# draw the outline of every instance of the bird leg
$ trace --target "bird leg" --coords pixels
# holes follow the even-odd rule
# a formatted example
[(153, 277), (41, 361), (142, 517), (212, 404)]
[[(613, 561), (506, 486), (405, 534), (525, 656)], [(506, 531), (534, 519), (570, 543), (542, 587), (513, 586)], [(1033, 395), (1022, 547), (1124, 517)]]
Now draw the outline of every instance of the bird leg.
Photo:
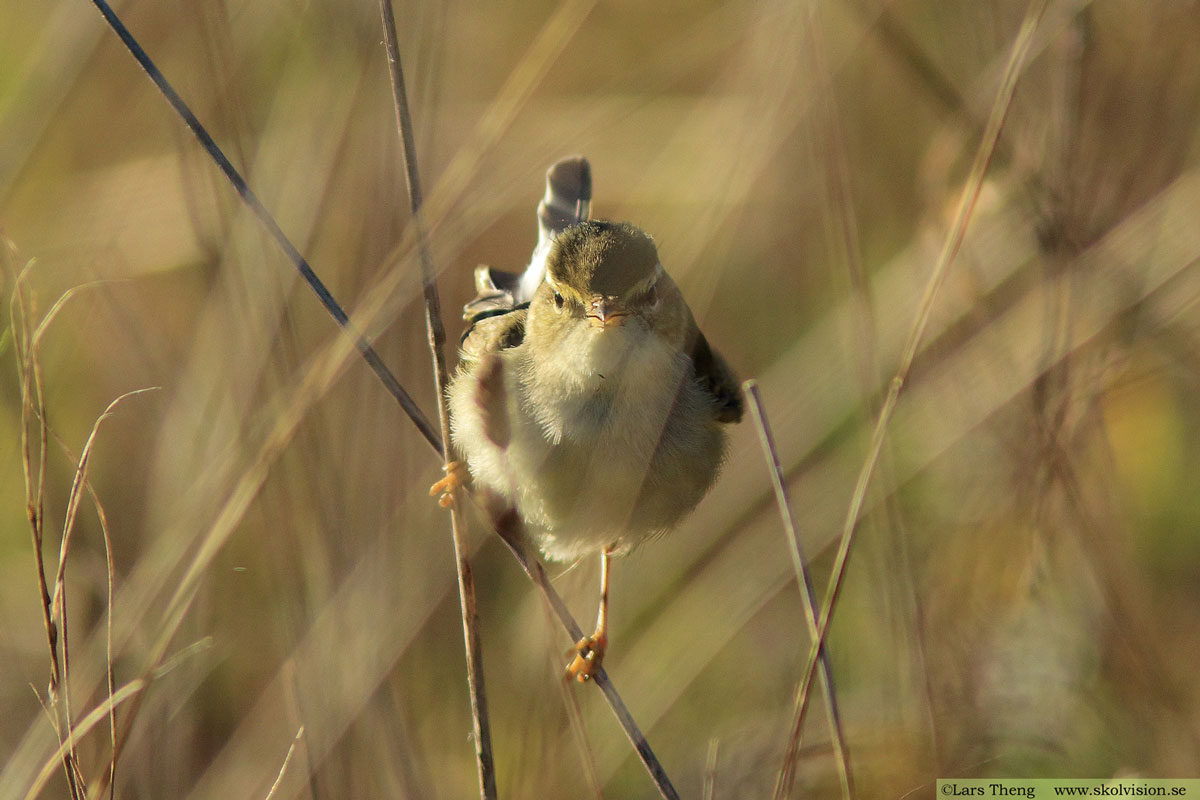
[(453, 492), (463, 486), (470, 477), (466, 468), (460, 461), (450, 461), (443, 468), (447, 475), (432, 485), (429, 493), (431, 497), (439, 495), (438, 504), (444, 508), (448, 508), (453, 504)]
[(581, 639), (567, 652), (575, 654), (563, 677), (568, 681), (573, 678), (582, 683), (588, 680), (601, 665), (607, 646), (607, 617), (609, 593), (609, 563), (612, 547), (606, 547), (601, 553), (601, 570), (600, 577), (601, 593), (596, 626), (594, 633)]

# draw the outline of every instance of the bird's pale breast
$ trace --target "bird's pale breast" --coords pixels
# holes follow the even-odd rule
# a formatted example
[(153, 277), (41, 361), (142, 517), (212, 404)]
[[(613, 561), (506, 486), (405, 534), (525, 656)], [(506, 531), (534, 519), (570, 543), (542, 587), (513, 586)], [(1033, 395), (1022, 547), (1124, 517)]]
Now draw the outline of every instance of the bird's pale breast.
[[(695, 382), (689, 358), (655, 337), (638, 337), (631, 342), (612, 332), (600, 332), (599, 345), (578, 361), (562, 359), (560, 375), (537, 371), (524, 345), (502, 353), (511, 438), (503, 451), (485, 438), (459, 429), (456, 436), (477, 481), (513, 500), (547, 558), (570, 560), (612, 545), (624, 550), (670, 528), (697, 503), (714, 480), (723, 455), (724, 433), (714, 419), (712, 398)], [(452, 399), (458, 428), (479, 424), (465, 401)]]

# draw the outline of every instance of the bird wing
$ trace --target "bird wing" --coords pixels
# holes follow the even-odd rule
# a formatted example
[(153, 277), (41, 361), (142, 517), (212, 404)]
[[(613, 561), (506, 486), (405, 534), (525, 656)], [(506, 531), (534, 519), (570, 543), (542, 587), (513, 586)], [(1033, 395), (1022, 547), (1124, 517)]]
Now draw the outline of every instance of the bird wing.
[(723, 358), (711, 347), (703, 334), (697, 330), (695, 340), (690, 354), (697, 381), (714, 399), (717, 411), (716, 418), (719, 423), (735, 423), (741, 420), (744, 408), (738, 379)]
[(464, 318), (469, 324), (463, 334), (460, 345), (463, 364), (472, 363), (491, 353), (517, 346), (523, 341), (528, 303), (515, 303), (514, 288), (520, 276), (495, 270), (486, 266), (478, 266), (475, 272), (477, 296), (464, 307)]
[(486, 265), (478, 265), (474, 272), (476, 296), (463, 307), (463, 319), (471, 323), (485, 317), (508, 312), (517, 307), (517, 293), (521, 275), (495, 269)]
[(463, 361), (475, 361), (490, 353), (494, 353), (520, 345), (524, 339), (527, 304), (504, 312), (492, 313), (475, 321), (464, 333), (461, 344)]

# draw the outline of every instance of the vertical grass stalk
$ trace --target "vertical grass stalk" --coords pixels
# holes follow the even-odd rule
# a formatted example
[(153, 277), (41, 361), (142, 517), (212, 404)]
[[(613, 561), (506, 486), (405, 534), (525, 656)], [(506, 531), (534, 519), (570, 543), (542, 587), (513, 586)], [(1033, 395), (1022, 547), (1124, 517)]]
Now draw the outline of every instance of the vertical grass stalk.
[[(436, 274), (422, 216), (423, 197), (416, 157), (415, 139), (395, 29), (394, 14), (390, 0), (380, 0), (380, 10), (399, 135), (402, 141), (402, 154), (411, 209), (411, 223), (415, 229), (420, 259), (427, 335), (432, 358), (443, 464), (449, 470), (451, 462), (449, 417), (446, 398), (448, 375), (444, 350), (445, 334), (436, 282)], [(475, 589), (465, 536), (465, 524), (459, 503), (460, 491), (452, 489), (453, 501), (449, 507), (452, 537), (457, 566), (457, 574), (475, 744), (477, 769), (481, 796), (485, 800), (495, 800), (497, 793), (478, 626)]]

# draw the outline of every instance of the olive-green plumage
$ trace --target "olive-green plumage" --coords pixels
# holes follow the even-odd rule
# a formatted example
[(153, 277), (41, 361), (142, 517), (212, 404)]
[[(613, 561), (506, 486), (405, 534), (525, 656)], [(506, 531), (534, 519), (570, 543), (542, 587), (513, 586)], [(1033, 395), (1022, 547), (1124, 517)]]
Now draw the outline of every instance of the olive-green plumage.
[(547, 259), (546, 267), (549, 280), (558, 285), (579, 289), (582, 293), (612, 296), (621, 296), (653, 277), (659, 262), (657, 251), (652, 239), (632, 224), (601, 221), (587, 221), (571, 227), (558, 237)]

